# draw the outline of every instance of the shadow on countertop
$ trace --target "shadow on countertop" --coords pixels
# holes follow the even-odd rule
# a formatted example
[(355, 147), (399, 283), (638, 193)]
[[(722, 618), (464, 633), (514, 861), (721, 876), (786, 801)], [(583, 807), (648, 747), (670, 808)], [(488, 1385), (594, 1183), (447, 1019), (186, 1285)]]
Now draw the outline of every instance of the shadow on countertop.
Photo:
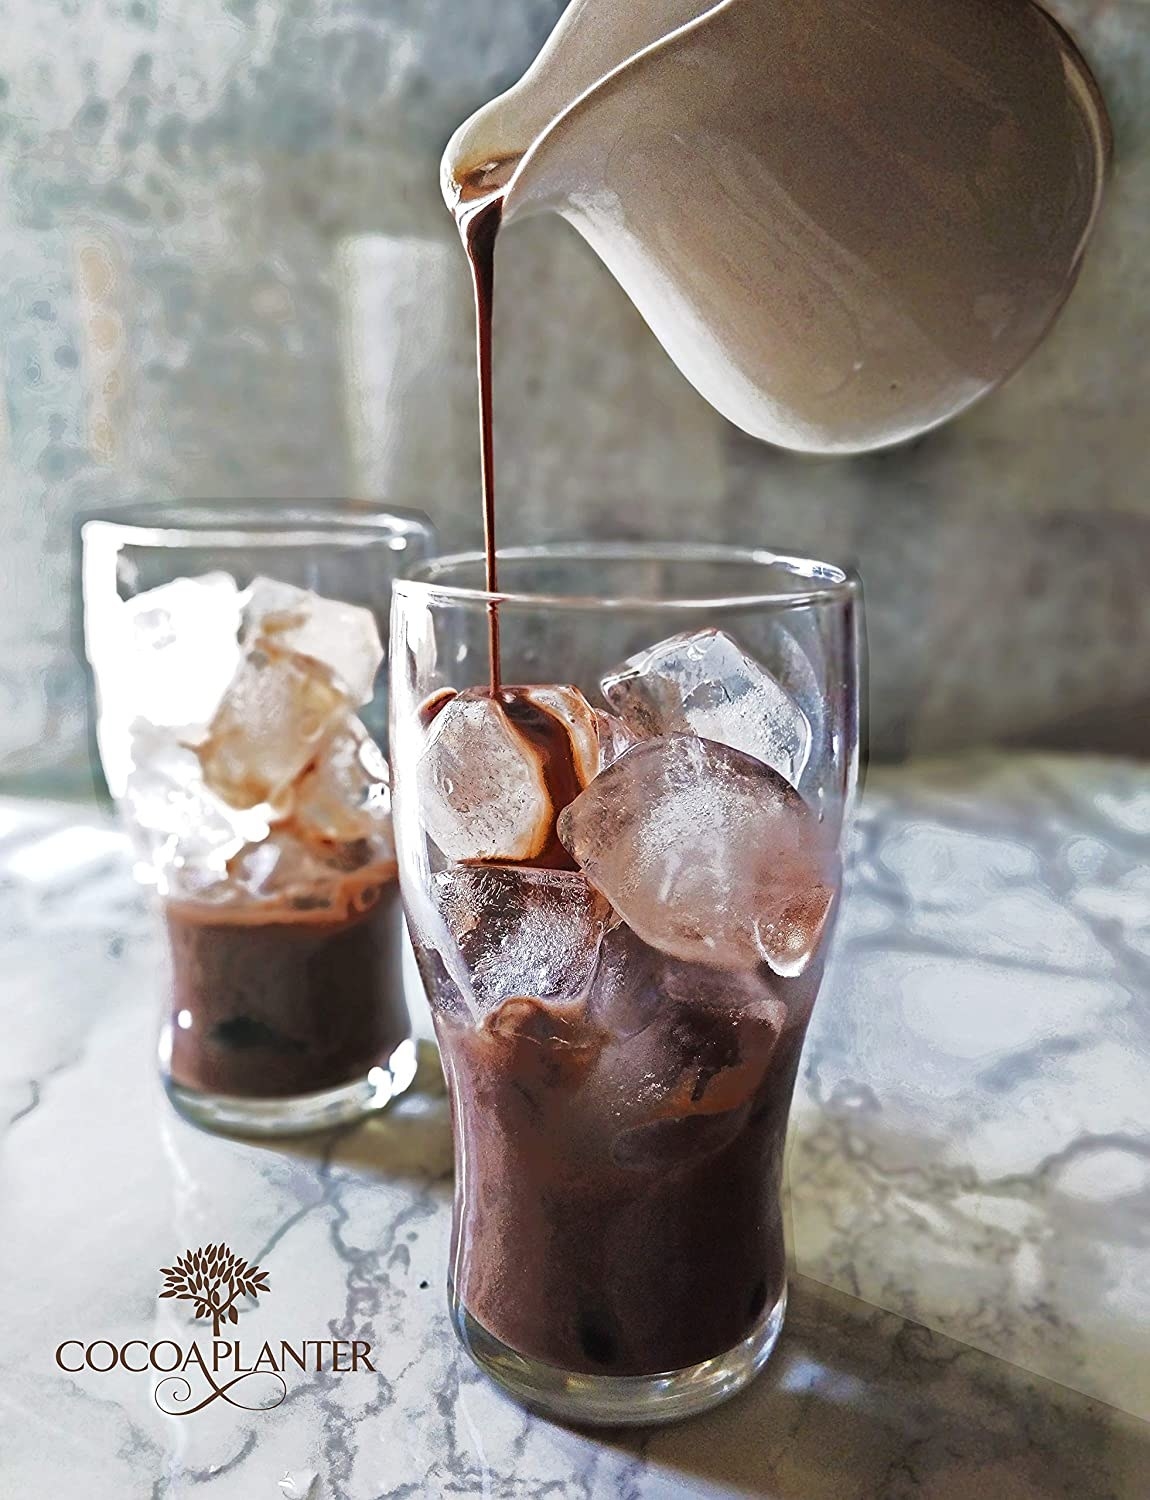
[(615, 1445), (643, 1457), (647, 1468), (642, 1496), (663, 1493), (653, 1481), (660, 1473), (671, 1493), (761, 1496), (774, 1500), (1081, 1500), (1145, 1500), (1150, 1482), (1150, 1425), (799, 1276), (793, 1280), (787, 1322), (776, 1355), (757, 1382), (744, 1394), (706, 1416), (642, 1436), (615, 1435)]

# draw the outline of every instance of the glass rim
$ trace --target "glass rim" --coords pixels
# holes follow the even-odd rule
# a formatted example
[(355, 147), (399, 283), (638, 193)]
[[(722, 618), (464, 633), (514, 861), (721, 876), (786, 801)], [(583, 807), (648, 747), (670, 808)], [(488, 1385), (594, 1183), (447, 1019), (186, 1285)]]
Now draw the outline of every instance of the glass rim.
[(473, 604), (505, 604), (583, 610), (697, 610), (759, 606), (786, 608), (849, 601), (860, 589), (856, 572), (844, 566), (758, 548), (706, 543), (629, 542), (552, 543), (496, 549), (497, 563), (573, 561), (587, 563), (697, 563), (781, 569), (793, 578), (809, 580), (806, 588), (746, 590), (725, 594), (652, 596), (599, 593), (524, 592), (517, 590), (488, 590), (439, 580), (439, 575), (485, 563), (485, 554), (480, 550), (447, 554), (423, 561), (393, 583), (393, 594), (411, 597), (431, 597)]
[(418, 535), (434, 541), (434, 528), (428, 516), (417, 509), (383, 504), (352, 508), (343, 500), (272, 501), (184, 500), (153, 503), (142, 502), (85, 511), (77, 519), (81, 535), (115, 537), (130, 545), (160, 548), (201, 547), (298, 547), (338, 543), (381, 544), (394, 548), (397, 541)]

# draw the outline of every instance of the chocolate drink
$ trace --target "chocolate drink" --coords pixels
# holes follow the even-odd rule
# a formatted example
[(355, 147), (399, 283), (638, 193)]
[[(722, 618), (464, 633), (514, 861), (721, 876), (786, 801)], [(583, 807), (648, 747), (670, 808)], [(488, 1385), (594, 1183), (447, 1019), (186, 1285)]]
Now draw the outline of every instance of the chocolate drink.
[(738, 978), (725, 1006), (722, 974), (658, 973), (668, 966), (623, 928), (615, 930), (602, 972), (610, 976), (613, 955), (647, 974), (635, 998), (651, 1017), (640, 1033), (630, 1035), (609, 995), (610, 979), (598, 979), (584, 1005), (552, 1005), (529, 999), (507, 999), (480, 1027), (437, 1016), (437, 1029), (451, 1087), (461, 1188), (451, 1253), (456, 1292), (471, 1319), (514, 1351), (564, 1370), (615, 1377), (679, 1370), (727, 1352), (749, 1336), (782, 1296), (787, 1268), (780, 1193), (787, 1114), (818, 973), (774, 984), (787, 999), (783, 1029), (769, 999), (757, 1007)]
[(187, 1089), (242, 1098), (287, 1098), (334, 1089), (364, 1078), (372, 1067), (383, 1064), (409, 1033), (402, 986), (402, 918), (394, 864), (357, 872), (317, 910), (301, 910), (284, 902), (238, 902), (221, 906), (169, 900), (164, 907), (172, 959), (171, 1075), (175, 1084)]

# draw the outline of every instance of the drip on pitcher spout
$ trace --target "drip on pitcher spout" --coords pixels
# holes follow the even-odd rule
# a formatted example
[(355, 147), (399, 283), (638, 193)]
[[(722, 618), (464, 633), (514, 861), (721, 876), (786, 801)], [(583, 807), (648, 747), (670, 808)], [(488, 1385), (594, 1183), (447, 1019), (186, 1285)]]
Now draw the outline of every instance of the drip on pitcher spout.
[(503, 155), (451, 173), (450, 177), (445, 173), (444, 192), (454, 216), (461, 224), (479, 208), (501, 194), (507, 187), (522, 159), (521, 155)]
[(440, 168), (440, 186), (445, 203), (458, 222), (469, 215), (472, 208), (505, 192), (541, 127), (524, 121), (522, 107), (517, 98), (518, 87), (487, 104), (456, 130), (445, 149)]

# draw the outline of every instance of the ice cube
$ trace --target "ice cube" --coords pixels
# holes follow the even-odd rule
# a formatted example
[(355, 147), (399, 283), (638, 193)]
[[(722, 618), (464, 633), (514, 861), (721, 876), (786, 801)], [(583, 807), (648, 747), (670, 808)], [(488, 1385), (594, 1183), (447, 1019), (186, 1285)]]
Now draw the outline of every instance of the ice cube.
[(371, 609), (323, 597), (295, 586), (260, 577), (255, 579), (247, 592), (243, 606), (244, 644), (313, 659), (329, 669), (348, 698), (356, 705), (366, 704), (372, 698), (374, 682), (384, 655), (378, 627)]
[(608, 904), (578, 872), (497, 867), (448, 869), (431, 877), (432, 897), (469, 973), (474, 997), (482, 1009), (489, 1010), (505, 999), (522, 997), (563, 1001), (576, 999), (586, 991), (594, 972), (602, 938), (611, 914)]
[(269, 648), (248, 647), (209, 727), (206, 739), (195, 747), (207, 786), (231, 807), (244, 808), (275, 802), (302, 772), (336, 719), (346, 715), (349, 701), (324, 668), (308, 657)]
[(733, 969), (754, 967), (764, 961), (781, 976), (794, 977), (804, 970), (818, 947), (837, 888), (836, 861), (811, 810), (782, 776), (759, 760), (725, 745), (684, 735), (644, 741), (599, 775), (559, 817), (559, 837), (588, 878), (643, 941), (679, 959)]
[(580, 1007), (525, 997), (512, 997), (498, 1004), (483, 1020), (480, 1027), (493, 1054), (490, 1067), (515, 1078), (515, 1090), (524, 1113), (534, 1118), (558, 1092), (570, 1094), (585, 1087), (592, 1075), (606, 1039), (603, 1033), (588, 1023)]
[(639, 742), (640, 738), (623, 720), (611, 714), (596, 709), (595, 718), (598, 741), (598, 771), (612, 764), (634, 744)]
[(612, 1159), (624, 1167), (654, 1171), (723, 1148), (741, 1132), (767, 1077), (787, 1019), (787, 1007), (775, 994), (779, 982), (763, 968), (732, 971), (682, 961), (653, 949), (622, 924), (606, 935), (587, 1003), (588, 1021), (606, 1037), (593, 1083), (600, 1117), (613, 1121)]
[(132, 650), (119, 664), (133, 700), (134, 715), (155, 726), (182, 726), (209, 722), (238, 664), (240, 652), (238, 638), (240, 619), (239, 591), (233, 578), (223, 572), (177, 579), (128, 599), (124, 606)]
[(132, 725), (179, 728), (185, 740), (204, 732), (239, 662), (240, 595), (235, 582), (227, 573), (212, 574), (176, 579), (126, 600), (86, 597), (85, 607), (88, 648), (98, 691), (98, 738), (107, 781), (114, 796), (121, 798), (131, 766), (129, 736)]
[(605, 1048), (600, 1069), (600, 1087), (620, 1101), (611, 1114), (624, 1127), (612, 1140), (611, 1155), (616, 1164), (637, 1170), (663, 1170), (726, 1148), (742, 1132), (768, 1074), (779, 1039), (779, 1030), (758, 1016), (739, 1009), (730, 1013), (668, 1003), (658, 1018), (624, 1048)]
[(295, 911), (318, 913), (340, 919), (373, 905), (381, 887), (394, 879), (394, 869), (386, 862), (381, 864), (360, 844), (325, 845), (302, 838), (288, 828), (273, 828), (266, 839), (246, 846), (228, 862), (226, 886), (219, 891), (220, 899), (234, 900), (238, 896), (288, 907)]
[(520, 861), (537, 859), (551, 853), (566, 859), (554, 836), (555, 814), (578, 794), (599, 768), (598, 732), (594, 712), (575, 688), (556, 686), (504, 688), (496, 699), (483, 689), (468, 689), (439, 706), (428, 728), (416, 771), (420, 815), (432, 840), (450, 861), (499, 860)]
[(600, 770), (600, 736), (597, 713), (576, 688), (564, 685), (539, 685), (505, 690), (512, 700), (508, 705), (514, 715), (516, 705), (526, 704), (541, 709), (559, 721), (566, 730), (575, 773), (581, 787), (586, 785)]
[(787, 1019), (787, 1007), (775, 993), (761, 971), (722, 969), (672, 958), (645, 943), (622, 922), (605, 935), (589, 998), (590, 1015), (615, 1038), (627, 1040), (683, 1007), (722, 1011), (742, 1017), (752, 1017), (780, 1032)]
[(642, 737), (689, 733), (744, 751), (776, 770), (795, 786), (811, 753), (811, 728), (803, 711), (780, 684), (721, 630), (709, 629), (673, 637), (633, 656), (603, 679), (602, 688), (609, 705)]
[(388, 765), (377, 745), (361, 722), (350, 714), (336, 724), (315, 750), (313, 757), (293, 788), (292, 814), (297, 825), (309, 833), (332, 841), (349, 841), (367, 838), (390, 840), (390, 798)]
[(554, 816), (540, 761), (509, 723), (500, 704), (480, 690), (467, 690), (444, 704), (432, 722), (416, 767), (419, 811), (429, 836), (448, 859), (527, 859), (536, 856), (546, 844)]
[(146, 862), (148, 878), (155, 880), (162, 894), (185, 893), (222, 878), (228, 860), (248, 841), (266, 836), (268, 823), (257, 814), (237, 812), (225, 806), (205, 787), (196, 754), (173, 738), (172, 733), (137, 721), (130, 742), (131, 767), (120, 799), (135, 842)]

